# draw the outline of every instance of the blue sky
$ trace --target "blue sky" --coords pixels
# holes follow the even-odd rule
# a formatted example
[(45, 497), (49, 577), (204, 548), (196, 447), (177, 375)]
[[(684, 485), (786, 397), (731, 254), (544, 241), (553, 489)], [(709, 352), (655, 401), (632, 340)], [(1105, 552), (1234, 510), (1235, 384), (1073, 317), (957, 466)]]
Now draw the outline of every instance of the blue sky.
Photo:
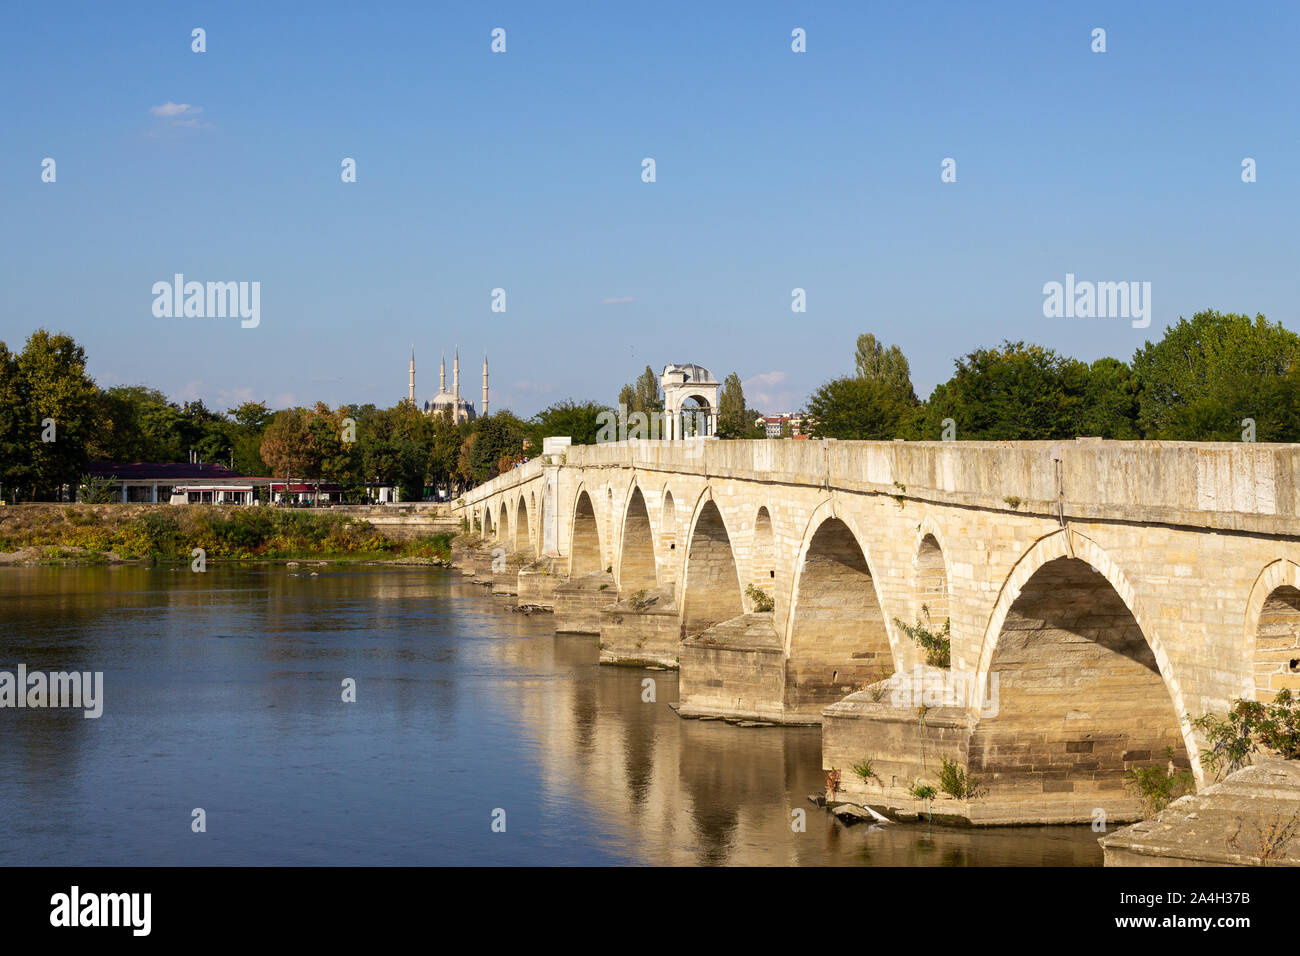
[[(950, 376), (955, 357), (1007, 338), (1034, 341), (1084, 359), (1131, 353), (1168, 324), (1203, 308), (1260, 313), (1299, 330), (1296, 221), (1300, 164), (1296, 116), (1300, 7), (1284, 3), (386, 4), (312, 4), (310, 15), (258, 3), (166, 3), (8, 7), (0, 44), (0, 338), (15, 348), (39, 325), (69, 332), (88, 349), (92, 375), (103, 385), (145, 383), (222, 408), (242, 400), (392, 403), (405, 395), (409, 346), (416, 345), (418, 396), (433, 395), (440, 351), (461, 347), (464, 394), (477, 402), (482, 352), (490, 353), (494, 404), (527, 415), (561, 398), (609, 401), (645, 366), (691, 361), (744, 378), (750, 404), (768, 412), (796, 409), (819, 383), (851, 370), (855, 336), (867, 330), (905, 350), (920, 395)], [(1122, 319), (1045, 319), (1042, 286), (1069, 274), (1097, 281), (1150, 281), (1154, 322), (1143, 330)], [(236, 319), (154, 318), (152, 284), (180, 272), (197, 281), (260, 281), (261, 325), (244, 330)], [(340, 182), (342, 158), (357, 159), (357, 183)], [(507, 30), (507, 53), (490, 52), (492, 28)], [(207, 53), (191, 52), (191, 28), (207, 30)], [(807, 313), (790, 312), (792, 288), (806, 289)], [(943, 158), (957, 160), (957, 183), (939, 181)], [(1258, 182), (1241, 182), (1242, 158), (1257, 160)], [(793, 28), (807, 30), (807, 53), (790, 51)], [(57, 160), (57, 182), (41, 182), (42, 158)], [(1107, 53), (1090, 51), (1093, 28), (1106, 29)], [(641, 182), (642, 158), (655, 158), (657, 182)], [(495, 287), (506, 289), (507, 312), (489, 310)]]

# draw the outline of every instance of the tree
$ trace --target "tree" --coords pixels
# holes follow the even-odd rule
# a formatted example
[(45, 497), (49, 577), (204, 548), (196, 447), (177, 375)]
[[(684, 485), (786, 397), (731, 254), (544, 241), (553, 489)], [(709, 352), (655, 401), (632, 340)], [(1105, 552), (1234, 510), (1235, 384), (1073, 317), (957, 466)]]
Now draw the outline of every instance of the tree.
[(754, 418), (747, 415), (742, 384), (738, 374), (733, 372), (726, 377), (719, 395), (718, 422), (718, 434), (720, 438), (731, 439), (749, 437), (752, 432)]
[(813, 420), (812, 435), (847, 440), (889, 440), (900, 436), (912, 417), (914, 406), (900, 396), (895, 385), (881, 380), (854, 376), (848, 376), (830, 381), (816, 390), (808, 402), (808, 412)]
[(435, 426), (433, 419), (407, 401), (401, 401), (395, 406), (366, 415), (358, 425), (358, 440), (361, 468), (367, 480), (383, 485), (396, 485), (404, 501), (422, 499), (428, 473)]
[(302, 478), (319, 476), (320, 457), (314, 445), (309, 413), (306, 409), (295, 407), (278, 412), (266, 429), (260, 448), (260, 457), (269, 466), (273, 475), (281, 478), (287, 487), (294, 476)]
[(504, 410), (475, 420), (475, 440), (471, 445), (469, 462), (472, 481), (479, 483), (488, 480), (523, 458), (523, 440), (530, 435), (530, 426), (508, 411)]
[(457, 461), (462, 440), (460, 431), (452, 420), (449, 412), (439, 412), (432, 416), (432, 430), (428, 469), (429, 476), (436, 489), (440, 486), (446, 486), (449, 494), (453, 493), (457, 468)]
[(618, 406), (624, 409), (630, 414), (637, 400), (635, 387), (631, 384), (625, 384), (619, 392), (618, 401)]
[(571, 400), (565, 400), (550, 406), (537, 413), (530, 422), (529, 435), (534, 447), (540, 453), (543, 438), (550, 436), (569, 436), (575, 445), (595, 444), (600, 430), (599, 415), (608, 414), (612, 410), (593, 401), (578, 403)]
[(957, 361), (954, 378), (936, 388), (928, 401), (919, 437), (934, 441), (942, 436), (944, 418), (953, 418), (958, 438), (970, 440), (1037, 440), (1074, 438), (1078, 434), (1086, 406), (1089, 381), (1089, 366), (1037, 345), (1006, 341), (1001, 348), (977, 349)]
[(662, 412), (665, 407), (660, 396), (659, 378), (648, 364), (635, 383), (636, 397), (636, 407), (629, 410), (644, 412), (648, 415), (654, 412)]
[(864, 333), (858, 337), (855, 359), (857, 374), (861, 377), (882, 382), (890, 386), (906, 401), (915, 402), (916, 398), (910, 378), (910, 365), (898, 345), (892, 345), (887, 348), (870, 333)]
[(16, 360), (15, 367), (20, 414), (19, 434), (27, 457), (25, 482), (33, 498), (52, 497), (65, 485), (74, 485), (87, 466), (89, 445), (96, 431), (99, 407), (95, 383), (87, 376), (85, 351), (69, 336), (40, 329), (32, 334)]
[(260, 456), (260, 447), (266, 429), (275, 416), (264, 402), (245, 402), (226, 412), (234, 421), (234, 452), (235, 470), (243, 474), (264, 475), (269, 468)]
[(1117, 440), (1131, 440), (1139, 438), (1137, 422), (1139, 388), (1137, 378), (1129, 365), (1115, 358), (1104, 357), (1093, 362), (1089, 369), (1078, 424), (1078, 434)]
[(232, 425), (221, 413), (208, 409), (202, 399), (184, 403), (181, 407), (178, 425), (181, 448), (188, 454), (192, 450), (200, 461), (229, 463), (233, 456), (234, 436)]
[(14, 501), (17, 490), (29, 487), (30, 480), (29, 459), (27, 453), (27, 441), (24, 432), (23, 402), (16, 357), (8, 349), (4, 343), (0, 341), (0, 499)]
[(1300, 337), (1276, 323), (1269, 324), (1263, 315), (1256, 315), (1253, 321), (1246, 315), (1203, 311), (1168, 328), (1159, 343), (1148, 342), (1134, 355), (1133, 368), (1140, 387), (1138, 422), (1144, 437), (1181, 440), (1239, 440), (1243, 419), (1249, 418), (1270, 426), (1256, 429), (1258, 441), (1296, 440), (1300, 434), (1274, 431), (1281, 421), (1262, 399), (1276, 395), (1293, 367), (1300, 361)]

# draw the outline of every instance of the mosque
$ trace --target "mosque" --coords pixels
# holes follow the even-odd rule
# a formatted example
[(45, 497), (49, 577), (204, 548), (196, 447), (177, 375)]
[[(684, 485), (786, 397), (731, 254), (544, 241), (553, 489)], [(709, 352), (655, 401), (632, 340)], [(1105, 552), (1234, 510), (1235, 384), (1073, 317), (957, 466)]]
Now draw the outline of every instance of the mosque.
[[(485, 352), (482, 369), (482, 399), (480, 408), (477, 414), (473, 403), (461, 397), (460, 393), (458, 348), (454, 354), (453, 369), (453, 383), (451, 392), (447, 391), (445, 353), (443, 354), (440, 370), (440, 383), (439, 390), (432, 400), (424, 402), (422, 410), (428, 414), (441, 413), (449, 413), (453, 423), (457, 424), (473, 420), (479, 415), (486, 416), (488, 412), (489, 396), (488, 360)], [(409, 400), (412, 405), (416, 405), (415, 388), (415, 368), (414, 347), (412, 346), (409, 375)]]

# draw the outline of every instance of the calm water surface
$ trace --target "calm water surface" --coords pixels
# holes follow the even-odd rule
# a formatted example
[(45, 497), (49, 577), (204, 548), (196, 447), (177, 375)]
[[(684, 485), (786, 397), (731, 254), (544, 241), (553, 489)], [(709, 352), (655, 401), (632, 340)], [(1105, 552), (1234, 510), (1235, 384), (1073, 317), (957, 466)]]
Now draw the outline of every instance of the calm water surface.
[[(321, 569), (315, 578), (277, 567), (189, 572), (188, 568), (0, 568), (0, 669), (104, 671), (104, 715), (92, 721), (77, 711), (0, 709), (0, 865), (310, 864), (323, 865), (504, 864), (1097, 865), (1102, 855), (1088, 827), (975, 830), (916, 824), (845, 828), (805, 799), (823, 786), (818, 729), (742, 728), (678, 718), (667, 705), (677, 699), (676, 674), (597, 666), (595, 638), (553, 635), (549, 615), (525, 616), (454, 573), (433, 569)], [(791, 832), (793, 808), (807, 809), (807, 833)], [(357, 703), (341, 702), (341, 681), (357, 680)], [(191, 833), (191, 811), (206, 810), (207, 833)], [(657, 703), (641, 702), (644, 677), (657, 681)], [(506, 833), (490, 830), (496, 808), (506, 811)]]

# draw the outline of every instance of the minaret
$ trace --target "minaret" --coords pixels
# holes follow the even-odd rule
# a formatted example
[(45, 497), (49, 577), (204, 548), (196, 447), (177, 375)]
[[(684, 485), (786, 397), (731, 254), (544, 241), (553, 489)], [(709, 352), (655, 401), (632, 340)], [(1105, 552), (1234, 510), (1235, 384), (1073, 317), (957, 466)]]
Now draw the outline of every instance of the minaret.
[(415, 406), (415, 370), (414, 349), (412, 344), (410, 365), (409, 368), (409, 400), (411, 405)]
[(480, 414), (485, 417), (488, 415), (489, 389), (488, 383), (489, 377), (487, 355), (485, 351), (482, 373), (482, 404)]
[(453, 394), (459, 399), (459, 368), (458, 347), (454, 353), (453, 376)]
[(446, 394), (446, 384), (445, 375), (446, 371), (445, 362), (445, 350), (442, 354), (440, 369), (440, 381), (439, 394)]

